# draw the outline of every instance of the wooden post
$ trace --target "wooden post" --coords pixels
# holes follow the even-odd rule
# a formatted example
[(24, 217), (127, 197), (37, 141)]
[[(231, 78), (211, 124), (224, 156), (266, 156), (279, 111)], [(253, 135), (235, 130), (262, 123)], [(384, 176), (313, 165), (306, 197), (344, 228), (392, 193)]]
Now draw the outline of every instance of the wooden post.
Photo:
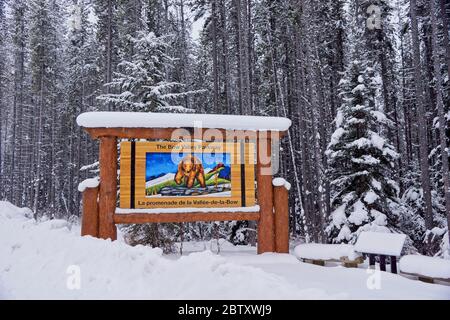
[[(271, 157), (271, 140), (267, 132), (259, 132), (258, 135), (257, 158), (257, 187), (258, 203), (260, 207), (260, 219), (258, 225), (258, 243), (257, 249), (258, 255), (267, 252), (275, 252), (274, 233), (273, 195), (272, 176), (271, 171), (271, 160), (266, 163), (261, 163), (267, 161), (266, 157)], [(262, 133), (264, 137), (260, 137)]]
[(117, 230), (114, 221), (114, 215), (116, 207), (117, 187), (117, 144), (116, 137), (108, 136), (100, 138), (100, 150), (99, 154), (100, 170), (99, 210), (99, 238), (115, 240), (117, 239)]
[(289, 253), (289, 224), (288, 195), (288, 191), (285, 186), (274, 186), (274, 201), (275, 223), (275, 248), (277, 253)]
[(381, 255), (379, 256), (380, 258), (380, 271), (386, 271), (386, 259), (385, 261), (386, 256), (385, 255)]
[(375, 255), (373, 254), (369, 254), (369, 267), (375, 266)]
[(93, 188), (87, 188), (83, 193), (83, 209), (82, 218), (81, 235), (84, 236), (88, 235), (94, 237), (98, 237), (98, 226), (99, 222), (98, 203), (98, 187)]
[(391, 272), (395, 274), (397, 274), (397, 265), (396, 256), (390, 256), (391, 268)]

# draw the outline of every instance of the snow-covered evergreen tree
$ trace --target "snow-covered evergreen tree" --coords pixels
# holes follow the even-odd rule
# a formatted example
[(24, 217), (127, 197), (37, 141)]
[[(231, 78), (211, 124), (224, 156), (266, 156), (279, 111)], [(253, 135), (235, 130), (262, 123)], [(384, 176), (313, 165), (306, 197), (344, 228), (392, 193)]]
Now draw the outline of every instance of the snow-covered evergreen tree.
[(143, 31), (138, 33), (138, 37), (131, 39), (135, 46), (135, 52), (131, 60), (123, 60), (118, 66), (119, 71), (115, 73), (112, 82), (105, 84), (119, 93), (110, 93), (99, 96), (99, 99), (120, 106), (121, 110), (132, 111), (145, 111), (149, 112), (171, 110), (181, 110), (186, 111), (182, 106), (172, 106), (170, 103), (185, 95), (185, 93), (174, 93), (175, 89), (180, 88), (181, 84), (177, 82), (167, 81), (166, 70), (171, 66), (173, 59), (168, 55), (169, 49), (167, 36), (157, 36), (152, 32), (147, 32)]
[(348, 67), (344, 76), (340, 83), (341, 93), (343, 102), (335, 119), (336, 129), (333, 134), (326, 154), (328, 158), (329, 169), (328, 173), (331, 181), (332, 195), (332, 212), (329, 224), (326, 229), (330, 242), (353, 242), (362, 230), (378, 230), (395, 229), (398, 218), (397, 214), (398, 206), (398, 187), (393, 178), (394, 162), (398, 155), (391, 144), (380, 134), (380, 128), (391, 123), (384, 114), (375, 108), (374, 97), (373, 93), (378, 85), (373, 70), (367, 64), (359, 60), (354, 60)]

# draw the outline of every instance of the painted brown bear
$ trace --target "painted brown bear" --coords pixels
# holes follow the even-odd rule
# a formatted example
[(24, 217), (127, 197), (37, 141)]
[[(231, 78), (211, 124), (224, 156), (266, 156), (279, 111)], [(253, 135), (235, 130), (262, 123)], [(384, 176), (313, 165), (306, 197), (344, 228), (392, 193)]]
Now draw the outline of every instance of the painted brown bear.
[(177, 172), (174, 179), (177, 184), (179, 185), (185, 182), (187, 188), (192, 188), (197, 180), (201, 187), (206, 187), (204, 170), (203, 166), (200, 160), (196, 157), (192, 155), (188, 155), (179, 163)]

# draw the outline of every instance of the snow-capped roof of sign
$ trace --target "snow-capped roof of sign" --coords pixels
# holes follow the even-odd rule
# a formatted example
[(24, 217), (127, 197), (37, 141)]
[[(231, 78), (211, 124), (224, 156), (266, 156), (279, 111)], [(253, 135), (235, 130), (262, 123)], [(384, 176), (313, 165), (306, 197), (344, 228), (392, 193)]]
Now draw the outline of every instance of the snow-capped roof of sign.
[(77, 125), (88, 128), (118, 128), (122, 127), (133, 128), (212, 128), (234, 130), (275, 131), (284, 131), (288, 130), (292, 122), (288, 118), (253, 116), (229, 115), (203, 114), (158, 113), (130, 112), (89, 112), (78, 115), (77, 119)]
[(406, 238), (405, 234), (390, 233), (378, 232), (369, 232), (363, 231), (359, 236), (355, 245), (355, 251), (363, 253), (375, 254), (379, 254), (393, 256), (400, 256)]

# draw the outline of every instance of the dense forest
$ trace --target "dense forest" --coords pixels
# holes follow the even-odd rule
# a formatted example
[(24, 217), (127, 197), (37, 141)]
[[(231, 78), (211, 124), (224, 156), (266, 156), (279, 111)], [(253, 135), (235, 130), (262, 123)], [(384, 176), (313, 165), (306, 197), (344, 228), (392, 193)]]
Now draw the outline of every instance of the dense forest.
[[(361, 230), (402, 232), (408, 235), (408, 250), (430, 255), (445, 255), (448, 250), (448, 222), (450, 211), (449, 152), (450, 55), (449, 28), (450, 9), (445, 0), (168, 0), (0, 0), (0, 198), (32, 209), (36, 217), (77, 219), (80, 213), (79, 182), (98, 173), (98, 146), (76, 125), (76, 117), (82, 112), (99, 110), (157, 112), (183, 112), (279, 116), (291, 118), (293, 125), (282, 146), (280, 176), (287, 178), (293, 187), (290, 193), (291, 235), (293, 239), (310, 242), (353, 242)], [(225, 238), (234, 243), (254, 243), (254, 224), (245, 222), (130, 226), (127, 230), (131, 243), (144, 243), (169, 247), (173, 241), (196, 239)]]

